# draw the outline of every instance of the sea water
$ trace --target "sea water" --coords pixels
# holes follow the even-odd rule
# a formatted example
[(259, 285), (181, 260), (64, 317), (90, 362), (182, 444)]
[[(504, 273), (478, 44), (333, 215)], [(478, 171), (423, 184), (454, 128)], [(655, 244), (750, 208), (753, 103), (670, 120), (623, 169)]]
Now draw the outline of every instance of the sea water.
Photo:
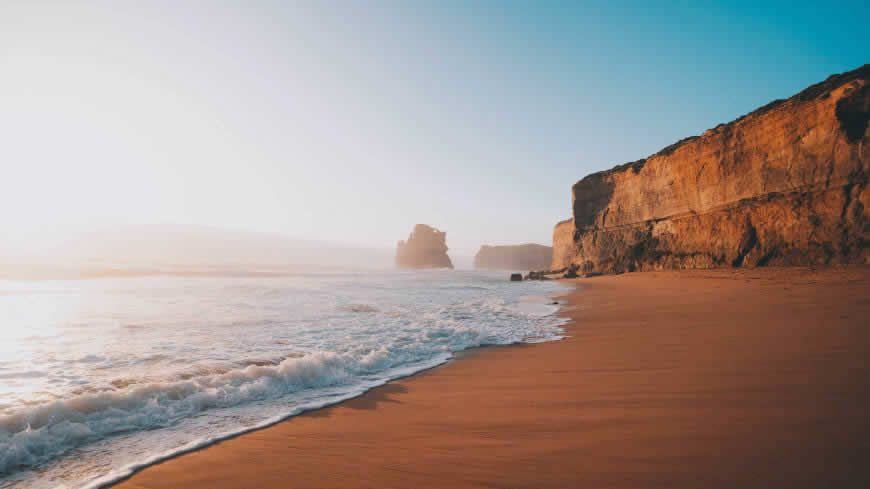
[(158, 277), (26, 282), (0, 281), (0, 488), (100, 487), (161, 459), (313, 409), (351, 398), (383, 383), (448, 361), (455, 352), (476, 346), (559, 339), (563, 322), (550, 298), (564, 290), (553, 282), (509, 282), (505, 273), (448, 271), (327, 273), (274, 277)]

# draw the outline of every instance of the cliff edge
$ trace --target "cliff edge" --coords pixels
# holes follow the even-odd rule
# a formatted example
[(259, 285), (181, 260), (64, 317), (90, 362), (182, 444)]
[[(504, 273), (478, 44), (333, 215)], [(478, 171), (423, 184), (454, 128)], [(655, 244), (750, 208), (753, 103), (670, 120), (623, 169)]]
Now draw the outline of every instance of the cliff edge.
[(453, 268), (452, 262), (447, 254), (446, 233), (423, 224), (417, 224), (414, 228), (407, 241), (399, 241), (397, 246), (396, 265), (400, 268), (418, 269), (435, 268)]
[(576, 268), (585, 273), (619, 273), (627, 271), (677, 268), (746, 267), (769, 265), (803, 265), (845, 263), (870, 263), (870, 192), (867, 185), (870, 168), (870, 64), (856, 70), (832, 76), (786, 100), (777, 100), (736, 120), (675, 143), (652, 156), (585, 177), (573, 186), (573, 218), (555, 225), (551, 269)]
[(509, 270), (540, 270), (549, 268), (552, 259), (553, 251), (552, 247), (536, 244), (523, 244), (521, 245), (495, 246), (483, 245), (474, 258), (474, 267), (478, 269)]

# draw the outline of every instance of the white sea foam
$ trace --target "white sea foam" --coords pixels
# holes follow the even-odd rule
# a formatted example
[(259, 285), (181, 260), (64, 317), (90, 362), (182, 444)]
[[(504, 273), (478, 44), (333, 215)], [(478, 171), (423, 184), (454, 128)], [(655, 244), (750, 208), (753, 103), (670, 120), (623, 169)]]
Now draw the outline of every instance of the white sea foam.
[[(553, 314), (557, 306), (529, 294), (554, 294), (559, 287), (545, 284), (509, 284), (501, 276), (435, 272), (421, 275), (394, 274), (360, 277), (329, 276), (301, 281), (269, 279), (241, 281), (142, 279), (104, 282), (102, 290), (66, 291), (65, 296), (84, 296), (115, 307), (92, 315), (66, 317), (60, 330), (43, 329), (41, 349), (16, 353), (19, 360), (30, 360), (31, 367), (14, 370), (15, 363), (0, 360), (0, 388), (19, 401), (0, 407), (0, 483), (20, 487), (94, 487), (119, 479), (139, 467), (237, 433), (255, 429), (304, 411), (347, 399), (393, 379), (445, 362), (453, 352), (482, 345), (558, 339), (561, 320)], [(102, 347), (93, 349), (94, 334), (101, 335)], [(142, 329), (125, 327), (135, 321)], [(34, 294), (5, 295), (32, 298)]]

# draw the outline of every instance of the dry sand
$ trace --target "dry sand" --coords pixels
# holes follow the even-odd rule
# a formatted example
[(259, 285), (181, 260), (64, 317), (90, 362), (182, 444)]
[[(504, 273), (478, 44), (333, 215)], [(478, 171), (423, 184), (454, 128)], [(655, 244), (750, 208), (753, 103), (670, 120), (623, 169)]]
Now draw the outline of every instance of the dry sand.
[(621, 488), (870, 487), (870, 423), (866, 415), (870, 402), (870, 266), (845, 269), (776, 269), (642, 273), (579, 280), (565, 313), (573, 319), (567, 340), (551, 343), (480, 350), (448, 365), (374, 390), (359, 398), (295, 418), (150, 467), (121, 483), (119, 488), (452, 488), (475, 487), (520, 488)]

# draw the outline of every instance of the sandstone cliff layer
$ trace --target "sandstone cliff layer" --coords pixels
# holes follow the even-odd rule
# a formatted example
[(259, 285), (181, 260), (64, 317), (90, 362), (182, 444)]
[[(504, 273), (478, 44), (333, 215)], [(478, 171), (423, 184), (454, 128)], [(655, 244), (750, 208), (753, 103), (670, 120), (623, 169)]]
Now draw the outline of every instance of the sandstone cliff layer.
[(417, 224), (414, 228), (407, 241), (399, 241), (397, 246), (396, 265), (400, 268), (420, 269), (433, 268), (453, 268), (452, 262), (447, 254), (446, 233), (423, 224)]
[(499, 246), (493, 246), (483, 245), (475, 256), (474, 261), (474, 267), (478, 269), (509, 270), (540, 270), (548, 268), (551, 264), (553, 251), (551, 247), (535, 244), (521, 244), (523, 245)]
[(870, 263), (870, 190), (867, 185), (870, 172), (870, 64), (851, 72), (834, 75), (788, 99), (775, 101), (741, 118), (679, 142), (646, 159), (587, 176), (573, 186), (573, 218), (555, 225), (552, 269), (577, 268), (583, 273), (727, 266), (800, 265), (844, 263)]

